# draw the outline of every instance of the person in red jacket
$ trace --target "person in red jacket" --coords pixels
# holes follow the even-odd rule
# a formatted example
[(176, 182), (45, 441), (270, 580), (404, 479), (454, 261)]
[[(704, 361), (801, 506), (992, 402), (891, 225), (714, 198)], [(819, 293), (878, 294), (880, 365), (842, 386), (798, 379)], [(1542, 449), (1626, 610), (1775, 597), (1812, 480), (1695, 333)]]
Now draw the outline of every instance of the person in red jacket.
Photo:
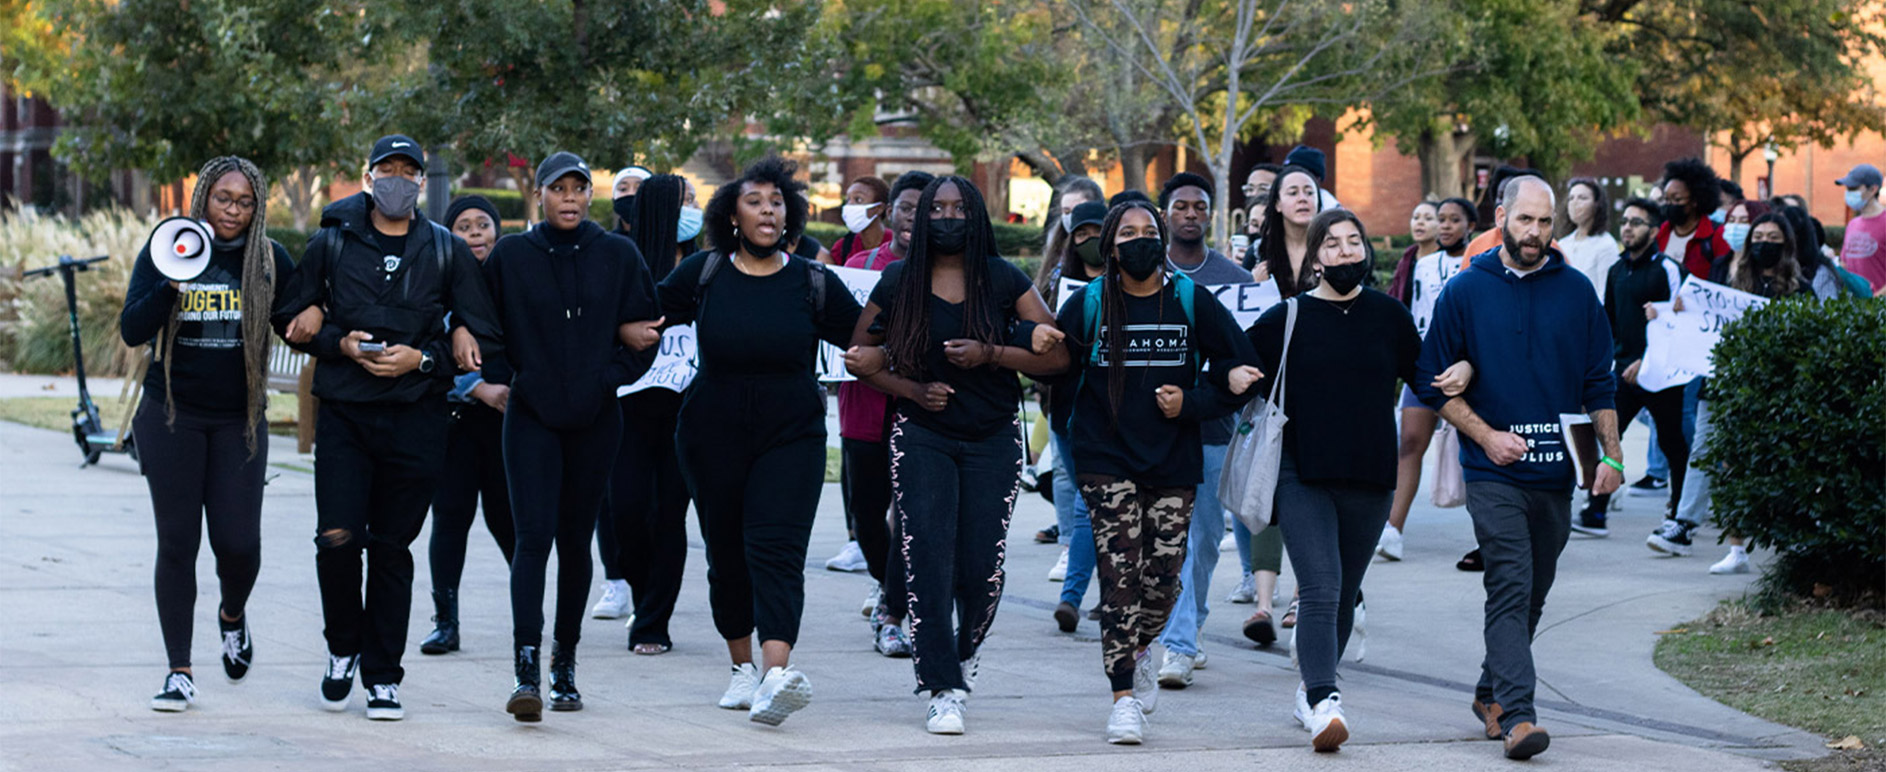
[(1677, 259), (1688, 275), (1707, 276), (1714, 261), (1729, 254), (1732, 250), (1721, 234), (1721, 227), (1708, 218), (1722, 203), (1721, 181), (1711, 168), (1698, 159), (1688, 158), (1667, 163), (1660, 187), (1663, 194), (1662, 223), (1655, 237), (1659, 253)]

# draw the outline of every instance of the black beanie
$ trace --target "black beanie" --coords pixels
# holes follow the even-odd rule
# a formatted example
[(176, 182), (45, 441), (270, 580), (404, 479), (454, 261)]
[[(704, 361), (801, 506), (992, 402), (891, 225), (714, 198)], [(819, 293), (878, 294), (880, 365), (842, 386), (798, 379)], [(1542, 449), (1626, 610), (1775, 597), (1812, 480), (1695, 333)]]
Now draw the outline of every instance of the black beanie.
[(485, 197), (478, 195), (466, 195), (453, 200), (447, 210), (443, 223), (449, 230), (455, 222), (459, 215), (470, 209), (477, 209), (487, 213), (493, 223), (494, 229), (501, 229), (502, 223), (500, 215), (494, 204)]
[(1285, 160), (1285, 165), (1294, 165), (1302, 167), (1308, 171), (1321, 183), (1325, 181), (1326, 173), (1326, 155), (1319, 149), (1305, 145), (1299, 145), (1290, 151)]

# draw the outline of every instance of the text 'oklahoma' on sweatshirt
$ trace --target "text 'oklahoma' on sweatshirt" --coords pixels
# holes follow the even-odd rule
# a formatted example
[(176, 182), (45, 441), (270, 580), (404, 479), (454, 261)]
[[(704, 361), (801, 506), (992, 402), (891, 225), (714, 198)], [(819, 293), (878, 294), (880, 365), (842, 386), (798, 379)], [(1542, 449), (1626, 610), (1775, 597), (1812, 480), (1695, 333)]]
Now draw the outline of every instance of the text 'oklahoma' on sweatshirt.
[(1475, 366), (1474, 380), (1460, 397), (1494, 430), (1514, 433), (1526, 441), (1528, 450), (1520, 460), (1505, 466), (1494, 464), (1476, 442), (1462, 436), (1460, 459), (1466, 482), (1491, 481), (1537, 490), (1570, 491), (1575, 473), (1562, 431), (1560, 415), (1615, 409), (1612, 332), (1589, 280), (1567, 267), (1561, 254), (1551, 247), (1539, 268), (1520, 276), (1501, 261), (1502, 247), (1474, 257), (1469, 268), (1447, 284), (1441, 293), (1419, 358), (1413, 388), (1424, 403), (1438, 411), (1451, 399), (1431, 384), (1435, 376), (1451, 364), (1464, 358)]

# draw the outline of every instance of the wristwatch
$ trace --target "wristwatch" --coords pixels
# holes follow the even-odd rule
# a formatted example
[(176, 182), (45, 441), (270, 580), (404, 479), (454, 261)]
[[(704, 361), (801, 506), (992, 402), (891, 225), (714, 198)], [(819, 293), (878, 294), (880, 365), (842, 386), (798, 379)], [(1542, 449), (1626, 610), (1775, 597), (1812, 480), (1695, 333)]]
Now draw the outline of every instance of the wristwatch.
[(429, 353), (421, 352), (421, 360), (418, 366), (418, 370), (422, 373), (429, 374), (433, 372), (435, 365), (434, 359)]

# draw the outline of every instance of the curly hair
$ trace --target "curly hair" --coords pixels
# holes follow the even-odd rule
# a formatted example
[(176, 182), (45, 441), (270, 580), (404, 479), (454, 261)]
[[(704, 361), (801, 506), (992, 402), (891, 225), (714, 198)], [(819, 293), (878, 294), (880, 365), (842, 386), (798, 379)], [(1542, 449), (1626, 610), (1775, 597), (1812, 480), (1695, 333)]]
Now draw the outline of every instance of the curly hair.
[(1197, 187), (1206, 195), (1208, 205), (1215, 203), (1210, 200), (1214, 193), (1214, 189), (1210, 181), (1198, 174), (1190, 172), (1180, 172), (1169, 177), (1162, 186), (1158, 199), (1158, 205), (1161, 210), (1168, 208), (1171, 197), (1178, 189), (1186, 187)]
[(923, 381), (935, 375), (927, 372), (924, 356), (931, 346), (931, 303), (933, 276), (929, 239), (935, 197), (944, 184), (954, 185), (962, 196), (967, 229), (962, 260), (964, 291), (962, 337), (998, 345), (1003, 339), (1002, 313), (994, 307), (999, 303), (988, 267), (991, 258), (999, 259), (994, 234), (983, 199), (978, 189), (966, 178), (950, 175), (937, 177), (926, 186), (918, 204), (918, 211), (899, 286), (895, 288), (891, 307), (884, 315), (885, 345), (891, 367), (914, 380)]
[(1683, 182), (1688, 190), (1691, 204), (1695, 212), (1704, 217), (1721, 206), (1723, 192), (1720, 179), (1713, 169), (1699, 159), (1693, 157), (1667, 162), (1664, 168), (1664, 175), (1659, 184), (1660, 189), (1673, 180)]
[(1597, 179), (1588, 177), (1579, 177), (1569, 180), (1565, 185), (1566, 195), (1560, 199), (1560, 214), (1562, 222), (1559, 224), (1557, 236), (1564, 237), (1577, 231), (1578, 227), (1570, 215), (1568, 200), (1573, 189), (1582, 186), (1589, 190), (1593, 198), (1592, 221), (1590, 225), (1590, 235), (1595, 235), (1608, 233), (1610, 210), (1610, 197)]
[(776, 187), (782, 195), (786, 211), (785, 225), (776, 244), (781, 251), (804, 231), (808, 215), (808, 204), (804, 194), (805, 184), (796, 180), (797, 164), (773, 154), (751, 163), (739, 177), (717, 188), (704, 209), (704, 228), (713, 249), (731, 256), (738, 252), (740, 244), (735, 221), (738, 211), (738, 202), (746, 185), (768, 184)]

